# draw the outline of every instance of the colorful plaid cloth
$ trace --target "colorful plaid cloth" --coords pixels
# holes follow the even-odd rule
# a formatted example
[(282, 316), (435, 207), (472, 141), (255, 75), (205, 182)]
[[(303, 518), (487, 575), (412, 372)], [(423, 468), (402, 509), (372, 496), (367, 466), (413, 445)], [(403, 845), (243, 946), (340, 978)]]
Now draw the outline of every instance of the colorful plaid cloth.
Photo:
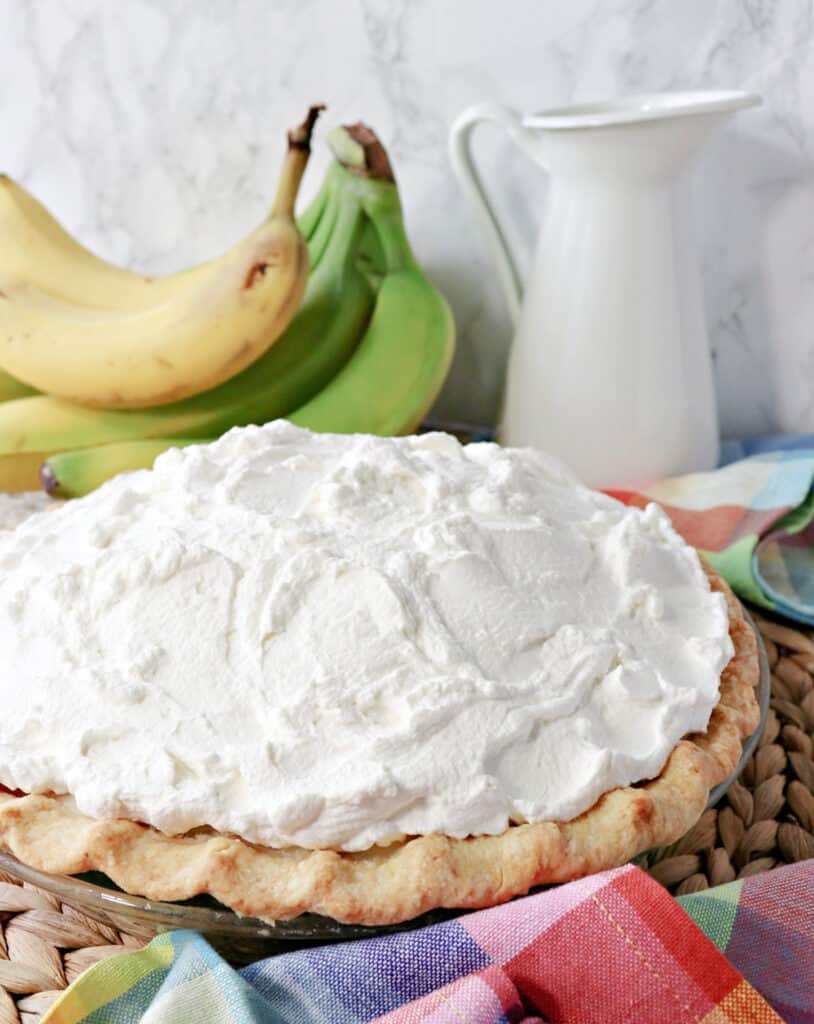
[(143, 950), (100, 962), (71, 986), (43, 1019), (49, 1024), (189, 1024), (480, 1024), (552, 1022), (563, 1024), (755, 1024), (785, 1020), (791, 1024), (814, 1023), (814, 860), (676, 900), (638, 868), (628, 866), (429, 927), (370, 940), (302, 950), (264, 960), (235, 973), (197, 933), (180, 931), (160, 936)]
[(703, 554), (742, 598), (801, 622), (814, 623), (814, 435), (796, 435), (758, 439), (750, 442), (728, 442), (721, 450), (727, 465), (713, 472), (692, 474), (648, 485), (637, 491), (612, 490), (608, 492), (626, 503), (642, 507), (654, 500), (667, 511), (677, 531)]

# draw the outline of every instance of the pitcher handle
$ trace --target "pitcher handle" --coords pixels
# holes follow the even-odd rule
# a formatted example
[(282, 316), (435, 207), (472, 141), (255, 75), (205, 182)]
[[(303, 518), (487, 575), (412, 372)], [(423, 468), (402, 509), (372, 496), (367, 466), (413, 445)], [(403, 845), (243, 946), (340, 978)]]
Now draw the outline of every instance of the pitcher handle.
[(511, 139), (527, 152), (531, 149), (534, 137), (523, 124), (520, 116), (510, 108), (494, 102), (487, 102), (467, 108), (457, 118), (450, 129), (449, 154), (452, 168), (465, 194), (473, 205), (495, 263), (512, 324), (516, 328), (520, 313), (522, 294), (519, 273), (509, 245), (490, 202), (473, 157), (471, 147), (471, 136), (476, 125), (485, 121), (498, 123), (505, 128)]

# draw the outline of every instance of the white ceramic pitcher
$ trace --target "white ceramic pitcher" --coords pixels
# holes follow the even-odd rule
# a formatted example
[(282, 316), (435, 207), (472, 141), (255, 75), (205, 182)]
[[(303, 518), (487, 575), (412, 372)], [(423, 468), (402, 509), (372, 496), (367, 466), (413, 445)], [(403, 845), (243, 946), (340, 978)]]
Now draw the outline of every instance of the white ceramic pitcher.
[[(688, 170), (701, 144), (733, 111), (760, 103), (756, 95), (731, 91), (652, 94), (522, 116), (492, 102), (467, 109), (451, 127), (450, 150), (453, 168), (478, 213), (498, 269), (515, 330), (498, 436), (505, 444), (540, 447), (565, 461), (586, 483), (597, 487), (630, 483), (715, 466), (719, 443), (715, 395), (696, 249), (692, 230)], [(498, 122), (524, 151), (548, 172), (550, 180), (536, 253), (522, 293), (514, 261), (474, 165), (471, 150), (472, 130), (482, 121)]]

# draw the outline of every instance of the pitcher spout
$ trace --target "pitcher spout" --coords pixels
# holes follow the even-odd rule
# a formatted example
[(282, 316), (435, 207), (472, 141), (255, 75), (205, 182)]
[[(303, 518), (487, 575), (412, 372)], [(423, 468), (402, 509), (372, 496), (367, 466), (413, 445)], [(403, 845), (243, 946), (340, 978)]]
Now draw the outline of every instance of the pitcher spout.
[(639, 181), (674, 175), (677, 169), (690, 161), (722, 122), (736, 111), (762, 103), (758, 95), (740, 91), (703, 91), (663, 94), (647, 94), (598, 103), (591, 103), (544, 111), (524, 117), (523, 126), (534, 136), (537, 158), (555, 175), (626, 178)]

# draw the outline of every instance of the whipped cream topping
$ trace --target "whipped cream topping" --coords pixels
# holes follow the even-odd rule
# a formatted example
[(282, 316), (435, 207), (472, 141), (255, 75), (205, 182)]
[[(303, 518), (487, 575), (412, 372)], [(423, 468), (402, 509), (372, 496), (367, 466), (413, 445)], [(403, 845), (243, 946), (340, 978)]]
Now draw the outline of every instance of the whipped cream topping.
[(43, 490), (31, 492), (13, 493), (0, 492), (0, 531), (13, 529), (33, 514), (50, 508), (56, 504)]
[(82, 813), (142, 820), (172, 835), (205, 825), (266, 845), (360, 850), (411, 835), (439, 832), (456, 837), (503, 832), (509, 823), (572, 818), (591, 806), (604, 791), (657, 775), (681, 735), (705, 728), (718, 695), (719, 675), (732, 654), (725, 600), (711, 592), (697, 556), (654, 505), (642, 512), (582, 487), (563, 467), (539, 452), (460, 443), (443, 433), (398, 439), (316, 434), (280, 422), (232, 431), (214, 444), (166, 452), (151, 470), (120, 476), (85, 498), (30, 518), (0, 540), (0, 783), (29, 792), (71, 793)]

